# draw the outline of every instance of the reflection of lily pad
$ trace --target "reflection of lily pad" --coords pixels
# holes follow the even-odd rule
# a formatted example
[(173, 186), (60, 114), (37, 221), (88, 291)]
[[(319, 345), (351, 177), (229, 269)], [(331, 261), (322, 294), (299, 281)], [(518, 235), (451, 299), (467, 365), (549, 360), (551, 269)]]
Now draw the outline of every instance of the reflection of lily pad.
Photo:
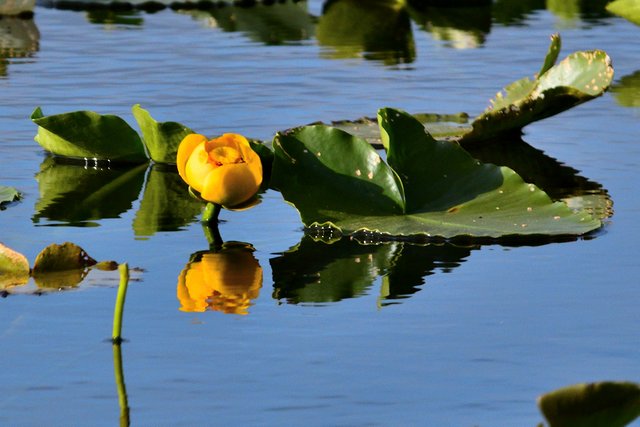
[(8, 287), (22, 285), (28, 282), (30, 273), (29, 263), (25, 256), (7, 247), (0, 243), (0, 289), (4, 289)]
[(38, 107), (33, 112), (31, 118), (34, 123), (38, 125), (38, 132), (35, 139), (44, 149), (56, 155), (82, 159), (91, 159), (139, 163), (148, 162), (141, 139), (135, 131), (120, 117), (112, 115), (103, 115), (90, 111), (79, 111), (48, 116), (43, 115), (42, 110)]
[(640, 69), (632, 74), (624, 76), (612, 86), (611, 90), (619, 105), (626, 107), (640, 108)]
[(382, 140), (388, 152), (388, 166), (367, 142), (337, 129), (321, 126), (308, 126), (277, 134), (274, 142), (275, 156), (272, 183), (299, 212), (306, 227), (330, 227), (346, 234), (364, 232), (397, 237), (402, 236), (450, 238), (464, 236), (497, 238), (514, 235), (530, 235), (562, 236), (583, 234), (600, 227), (601, 223), (583, 211), (575, 213), (562, 202), (552, 203), (548, 196), (532, 184), (527, 184), (511, 169), (478, 162), (456, 144), (434, 140), (416, 118), (398, 110), (382, 109), (379, 113)]
[(432, 244), (416, 245), (406, 242), (390, 242), (373, 245), (360, 243), (352, 239), (341, 239), (330, 244), (315, 240), (308, 236), (304, 236), (300, 243), (288, 251), (270, 260), (273, 273), (274, 291), (274, 298), (292, 303), (318, 304), (338, 301), (363, 295), (378, 277), (383, 277), (383, 283), (380, 292), (383, 306), (394, 300), (405, 298), (415, 293), (424, 282), (424, 278), (437, 270), (449, 271), (459, 265), (462, 260), (469, 255), (471, 249), (458, 247), (449, 244), (437, 245)]
[(150, 236), (159, 231), (172, 231), (177, 230), (192, 222), (201, 212), (203, 207), (202, 203), (189, 195), (187, 186), (182, 180), (175, 169), (160, 165), (153, 165), (149, 170), (145, 187), (140, 206), (133, 221), (133, 228), (136, 236)]
[(143, 184), (146, 165), (140, 165), (133, 168), (101, 167), (88, 167), (61, 162), (55, 158), (49, 157), (44, 160), (36, 177), (39, 186), (40, 196), (35, 206), (34, 223), (43, 218), (79, 226), (96, 225), (88, 221), (106, 218), (118, 218), (123, 213), (130, 209), (139, 194)]
[(362, 55), (367, 59), (381, 60), (388, 64), (406, 63), (414, 61), (415, 55), (415, 49), (410, 19), (403, 1), (374, 0), (365, 2), (358, 0), (332, 0), (325, 3), (322, 15), (319, 19), (317, 27), (317, 39), (320, 45), (333, 48), (330, 57), (340, 58), (354, 58)]
[(483, 2), (485, 4), (463, 7), (452, 7), (448, 4), (444, 7), (422, 6), (411, 7), (409, 11), (413, 20), (420, 24), (423, 29), (431, 34), (434, 39), (445, 41), (447, 46), (459, 49), (474, 48), (482, 46), (491, 27), (491, 3)]
[(537, 401), (540, 408), (551, 427), (624, 427), (640, 416), (640, 385), (629, 382), (599, 382), (601, 383), (579, 384), (559, 389), (541, 396)]

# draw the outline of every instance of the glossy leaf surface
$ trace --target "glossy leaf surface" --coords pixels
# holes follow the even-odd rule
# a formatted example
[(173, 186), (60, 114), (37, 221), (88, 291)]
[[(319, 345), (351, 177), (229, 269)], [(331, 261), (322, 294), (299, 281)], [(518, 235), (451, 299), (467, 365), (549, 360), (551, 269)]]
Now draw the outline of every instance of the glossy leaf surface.
[(185, 136), (194, 132), (189, 128), (177, 122), (157, 122), (148, 112), (137, 104), (132, 107), (132, 111), (142, 133), (143, 141), (151, 159), (157, 163), (162, 163), (175, 164), (179, 144)]
[(33, 112), (31, 118), (34, 123), (38, 125), (38, 131), (35, 140), (47, 151), (58, 156), (137, 163), (142, 163), (148, 160), (141, 140), (136, 131), (132, 128), (120, 117), (112, 115), (103, 115), (90, 111), (79, 111), (48, 116), (43, 115), (42, 110), (38, 107)]

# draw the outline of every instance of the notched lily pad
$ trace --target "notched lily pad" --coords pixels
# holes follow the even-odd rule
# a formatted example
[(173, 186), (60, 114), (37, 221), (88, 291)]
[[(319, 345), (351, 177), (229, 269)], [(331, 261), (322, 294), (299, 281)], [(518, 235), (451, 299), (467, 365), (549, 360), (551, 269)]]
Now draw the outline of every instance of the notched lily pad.
[(640, 416), (640, 385), (630, 382), (598, 382), (600, 383), (578, 384), (562, 388), (540, 396), (538, 400), (538, 405), (551, 427), (624, 427)]
[(79, 111), (48, 116), (44, 116), (40, 107), (34, 110), (31, 116), (31, 120), (38, 125), (38, 132), (34, 139), (45, 149), (55, 155), (73, 158), (115, 161), (119, 162), (142, 163), (148, 161), (141, 139), (136, 132), (120, 117), (112, 115), (103, 115), (90, 111)]
[(70, 242), (66, 242), (62, 244), (52, 244), (48, 246), (39, 253), (35, 260), (32, 274), (36, 283), (39, 287), (50, 288), (61, 288), (75, 286), (82, 281), (88, 272), (88, 268), (96, 264), (98, 262), (88, 255), (82, 248), (75, 244)]
[(512, 83), (496, 95), (488, 109), (474, 120), (471, 132), (464, 134), (460, 140), (460, 144), (468, 144), (494, 138), (501, 134), (517, 132), (530, 123), (552, 116), (603, 94), (610, 86), (614, 73), (609, 56), (600, 50), (574, 52), (556, 65), (550, 66), (555, 62), (560, 45), (560, 36), (554, 35), (543, 65), (538, 75), (533, 79), (525, 78)]
[(175, 164), (178, 148), (180, 143), (185, 136), (194, 132), (189, 128), (177, 122), (158, 122), (152, 117), (148, 111), (144, 109), (138, 104), (132, 106), (132, 112), (141, 130), (144, 144), (152, 161), (159, 163)]
[(439, 238), (450, 239), (458, 237), (487, 238), (495, 239), (510, 236), (578, 236), (599, 228), (602, 223), (582, 210), (574, 211), (562, 202), (554, 202), (536, 186), (525, 182), (512, 169), (479, 162), (456, 144), (436, 140), (427, 133), (419, 121), (405, 112), (388, 108), (380, 110), (378, 115), (383, 143), (388, 152), (388, 164), (364, 141), (337, 129), (319, 125), (300, 128), (276, 135), (274, 142), (275, 157), (272, 183), (282, 192), (285, 199), (297, 208), (305, 225), (311, 228), (333, 228), (346, 235), (365, 233), (392, 238)]
[(0, 243), (0, 289), (4, 289), (9, 287), (22, 285), (28, 282), (30, 274), (29, 262), (25, 256)]

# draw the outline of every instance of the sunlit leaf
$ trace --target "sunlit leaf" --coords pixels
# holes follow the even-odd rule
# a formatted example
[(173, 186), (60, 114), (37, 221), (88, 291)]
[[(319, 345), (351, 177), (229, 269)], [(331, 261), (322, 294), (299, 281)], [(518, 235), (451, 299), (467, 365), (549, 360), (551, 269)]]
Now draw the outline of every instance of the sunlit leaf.
[(18, 200), (20, 197), (20, 193), (16, 189), (12, 187), (4, 186), (0, 185), (0, 210), (5, 203), (9, 203)]
[(142, 133), (143, 141), (152, 160), (157, 163), (164, 163), (175, 164), (178, 147), (180, 143), (185, 136), (194, 132), (189, 128), (177, 122), (156, 122), (148, 111), (136, 104), (132, 107), (132, 111)]
[(0, 243), (0, 289), (4, 289), (8, 287), (22, 285), (28, 282), (30, 275), (30, 269), (28, 260), (24, 255)]
[(35, 139), (44, 149), (56, 155), (67, 157), (115, 161), (121, 162), (142, 163), (148, 160), (141, 140), (137, 133), (120, 117), (112, 115), (103, 115), (90, 111), (80, 111), (48, 116), (43, 115), (42, 111), (39, 106), (33, 112), (31, 118), (34, 123), (38, 125), (38, 132)]
[(546, 56), (540, 71), (538, 73), (537, 78), (539, 78), (555, 65), (561, 48), (561, 39), (558, 33), (551, 35), (551, 42)]
[(35, 207), (34, 222), (38, 222), (42, 219), (61, 222), (79, 226), (97, 225), (90, 221), (106, 218), (118, 218), (123, 213), (130, 209), (140, 193), (144, 180), (144, 175), (148, 165), (139, 165), (131, 168), (115, 167), (85, 166), (61, 162), (52, 157), (47, 157), (40, 166), (40, 171), (36, 174), (40, 195)]
[(557, 54), (556, 49), (560, 44), (560, 37), (554, 36), (540, 74), (535, 80), (524, 78), (510, 84), (491, 101), (491, 106), (472, 123), (473, 130), (463, 135), (460, 141), (463, 145), (489, 139), (502, 134), (517, 132), (530, 123), (559, 113), (603, 94), (610, 86), (614, 73), (609, 56), (600, 50), (575, 52), (556, 65), (548, 67)]
[(637, 383), (625, 382), (598, 382), (600, 383), (578, 384), (562, 388), (540, 396), (538, 400), (538, 405), (551, 427), (624, 427), (640, 416), (640, 387)]
[(62, 244), (51, 244), (41, 251), (36, 258), (32, 273), (35, 281), (38, 286), (52, 288), (59, 288), (75, 286), (81, 282), (88, 272), (88, 268), (96, 264), (96, 260), (89, 256), (82, 248), (75, 244), (70, 242), (66, 242)]
[(622, 17), (632, 22), (637, 25), (640, 25), (640, 0), (615, 0), (606, 5), (606, 9), (610, 12), (617, 15)]
[(364, 2), (357, 0), (333, 0), (325, 3), (322, 14), (317, 24), (316, 37), (320, 45), (330, 47), (329, 56), (338, 59), (362, 57), (369, 59), (380, 60), (387, 64), (405, 63), (412, 62), (415, 57), (415, 50), (410, 19), (402, 0), (376, 0)]
[(526, 183), (511, 169), (479, 162), (454, 143), (434, 140), (415, 117), (398, 110), (381, 109), (379, 115), (383, 143), (389, 150), (389, 165), (364, 141), (332, 128), (318, 125), (295, 129), (285, 134), (278, 134), (274, 141), (275, 157), (273, 182), (287, 200), (297, 208), (306, 227), (331, 227), (346, 235), (362, 232), (396, 237), (414, 236), (450, 238), (462, 236), (493, 238), (517, 235), (569, 236), (583, 234), (602, 226), (585, 211), (574, 212), (561, 202), (554, 202), (535, 185)]
[(172, 231), (177, 230), (191, 223), (202, 211), (204, 205), (189, 194), (188, 187), (180, 177), (176, 170), (160, 165), (153, 165), (149, 171), (140, 206), (133, 221), (133, 227), (135, 235), (141, 237), (150, 236), (159, 231)]

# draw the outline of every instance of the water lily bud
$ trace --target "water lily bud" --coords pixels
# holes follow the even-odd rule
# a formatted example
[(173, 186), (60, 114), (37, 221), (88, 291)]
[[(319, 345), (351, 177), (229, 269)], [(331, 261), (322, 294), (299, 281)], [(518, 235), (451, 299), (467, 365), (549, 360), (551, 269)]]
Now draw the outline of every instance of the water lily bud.
[(187, 264), (178, 278), (177, 295), (181, 305), (180, 310), (188, 312), (202, 312), (206, 310), (212, 310), (243, 315), (247, 314), (251, 301), (257, 298), (262, 284), (262, 269), (249, 248), (245, 247), (233, 247), (216, 252), (205, 252), (196, 256), (194, 261)]
[(227, 133), (209, 141), (204, 135), (194, 134), (187, 135), (182, 141), (178, 149), (177, 160), (178, 171), (183, 180), (191, 187), (198, 192), (204, 200), (230, 208), (237, 206), (251, 199), (257, 192), (262, 182), (262, 166), (260, 158), (253, 150), (245, 137), (237, 134)]

